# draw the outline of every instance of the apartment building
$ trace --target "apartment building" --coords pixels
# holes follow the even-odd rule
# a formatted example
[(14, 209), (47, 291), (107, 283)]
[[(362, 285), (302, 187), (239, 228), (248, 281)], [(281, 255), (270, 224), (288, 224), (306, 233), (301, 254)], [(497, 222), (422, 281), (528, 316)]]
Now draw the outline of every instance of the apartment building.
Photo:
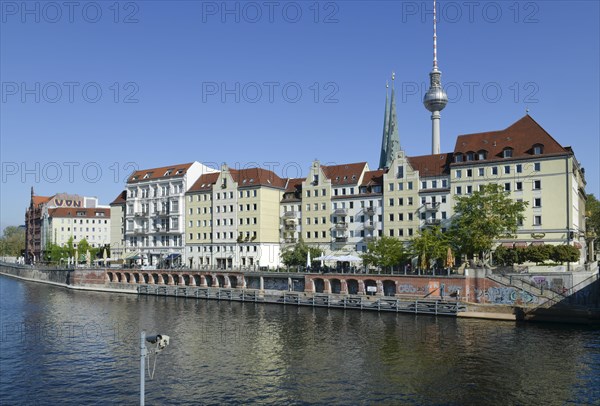
[(75, 249), (81, 240), (85, 239), (91, 247), (101, 247), (110, 245), (111, 225), (110, 208), (79, 208), (60, 207), (48, 209), (48, 218), (49, 242), (56, 245), (63, 246), (72, 238)]
[(126, 187), (125, 225), (125, 250), (124, 259), (130, 259), (134, 258), (142, 264), (154, 266), (174, 266), (183, 264), (185, 240), (185, 194), (198, 179), (204, 174), (215, 172), (215, 170), (197, 162), (140, 170), (133, 173), (128, 179)]

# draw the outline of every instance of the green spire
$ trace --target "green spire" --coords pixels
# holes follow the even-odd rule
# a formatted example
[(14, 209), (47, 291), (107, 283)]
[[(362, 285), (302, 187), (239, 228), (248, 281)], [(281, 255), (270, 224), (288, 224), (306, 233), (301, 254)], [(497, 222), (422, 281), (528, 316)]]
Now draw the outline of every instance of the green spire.
[(388, 140), (389, 136), (388, 132), (389, 128), (389, 116), (390, 110), (389, 106), (388, 89), (389, 85), (390, 84), (386, 83), (386, 96), (384, 118), (383, 134), (380, 154), (379, 169), (386, 167), (387, 152)]
[(392, 87), (390, 108), (389, 115), (387, 137), (387, 144), (385, 149), (386, 153), (385, 164), (384, 166), (388, 168), (391, 167), (392, 162), (395, 157), (400, 149), (400, 145), (396, 110), (395, 95), (394, 84), (395, 75), (393, 72), (392, 77)]

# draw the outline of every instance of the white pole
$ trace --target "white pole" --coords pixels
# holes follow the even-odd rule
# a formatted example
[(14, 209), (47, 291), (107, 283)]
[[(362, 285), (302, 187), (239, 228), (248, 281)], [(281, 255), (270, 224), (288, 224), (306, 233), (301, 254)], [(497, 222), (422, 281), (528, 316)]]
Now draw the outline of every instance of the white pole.
[(146, 334), (144, 329), (141, 333), (140, 344), (141, 355), (140, 362), (140, 406), (144, 406), (145, 402), (145, 360), (147, 353), (147, 349), (145, 344)]

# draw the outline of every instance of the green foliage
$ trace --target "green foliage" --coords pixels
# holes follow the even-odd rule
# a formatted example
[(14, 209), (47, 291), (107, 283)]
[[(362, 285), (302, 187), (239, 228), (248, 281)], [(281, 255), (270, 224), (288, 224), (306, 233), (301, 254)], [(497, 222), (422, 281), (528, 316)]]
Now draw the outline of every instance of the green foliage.
[(529, 246), (525, 248), (508, 248), (501, 246), (497, 247), (494, 253), (494, 258), (497, 264), (505, 266), (510, 266), (514, 264), (521, 264), (525, 262), (534, 262), (537, 264), (542, 264), (547, 261), (551, 260), (556, 263), (573, 262), (578, 262), (580, 253), (579, 250), (573, 246), (567, 245), (542, 245), (538, 246)]
[(312, 262), (311, 267), (315, 263), (319, 263), (314, 259), (322, 255), (322, 250), (314, 247), (310, 247), (301, 239), (291, 248), (289, 248), (281, 253), (282, 262), (288, 267), (293, 266), (305, 266), (308, 252), (310, 251), (311, 261)]
[(421, 262), (425, 257), (424, 262), (428, 265), (430, 260), (434, 260), (443, 266), (445, 262), (450, 244), (448, 238), (448, 236), (441, 231), (440, 227), (437, 226), (433, 227), (428, 227), (421, 230), (420, 234), (409, 241), (410, 253), (414, 256), (418, 256)]
[(596, 237), (595, 239), (597, 243), (600, 243), (600, 201), (592, 194), (588, 194), (586, 202), (586, 216), (587, 218), (586, 229), (591, 235), (595, 233)]
[(575, 262), (579, 260), (580, 252), (578, 249), (573, 246), (569, 245), (559, 245), (554, 247), (551, 257), (552, 260), (559, 263), (570, 262)]
[(89, 250), (90, 254), (90, 259), (93, 261), (96, 256), (100, 253), (103, 248), (95, 248), (90, 246), (88, 242), (84, 239), (79, 242), (77, 248), (74, 247), (74, 244), (72, 236), (63, 247), (52, 243), (48, 244), (45, 251), (45, 260), (52, 263), (59, 264), (66, 261), (67, 258), (74, 257), (77, 252), (78, 258), (76, 259), (80, 262), (85, 262), (86, 260), (87, 251)]
[(384, 236), (367, 244), (367, 252), (361, 255), (364, 266), (375, 266), (385, 268), (391, 268), (400, 264), (408, 258), (409, 254), (405, 247), (403, 242), (398, 239), (391, 237)]
[(21, 227), (12, 226), (8, 226), (3, 230), (3, 235), (0, 239), (0, 255), (5, 256), (21, 256), (22, 252), (25, 248), (25, 229)]
[(460, 196), (456, 197), (457, 202), (454, 208), (455, 213), (453, 217), (450, 231), (453, 245), (461, 253), (470, 255), (490, 252), (495, 240), (505, 233), (514, 234), (517, 230), (518, 224), (524, 220), (523, 214), (528, 202), (513, 201), (500, 185), (489, 184), (483, 186), (481, 190), (475, 192), (469, 196)]

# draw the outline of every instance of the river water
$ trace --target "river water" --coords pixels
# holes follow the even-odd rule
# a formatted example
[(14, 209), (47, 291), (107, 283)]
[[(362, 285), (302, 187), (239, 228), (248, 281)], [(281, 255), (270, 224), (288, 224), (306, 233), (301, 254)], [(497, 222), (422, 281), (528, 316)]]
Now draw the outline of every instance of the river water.
[(600, 329), (581, 327), (458, 319), (454, 318), (259, 304), (74, 291), (0, 276), (0, 405), (20, 404), (136, 404), (139, 399), (139, 331), (168, 334), (171, 338), (170, 345), (157, 357), (154, 379), (146, 378), (146, 404), (353, 404), (528, 405), (600, 404)]

